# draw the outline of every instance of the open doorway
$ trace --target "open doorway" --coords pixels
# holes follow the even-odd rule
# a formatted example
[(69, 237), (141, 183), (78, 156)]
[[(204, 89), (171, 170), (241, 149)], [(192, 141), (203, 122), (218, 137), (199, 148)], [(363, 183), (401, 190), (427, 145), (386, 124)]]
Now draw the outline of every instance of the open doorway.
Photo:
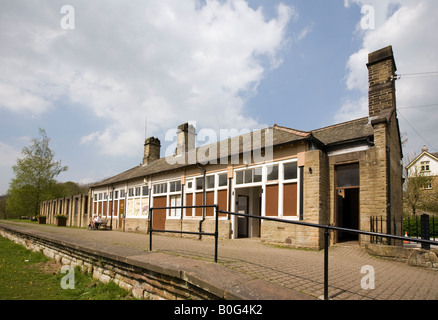
[[(337, 200), (337, 225), (340, 227), (359, 230), (359, 188), (350, 188), (348, 189), (338, 189)], [(338, 232), (338, 242), (351, 241), (358, 241), (358, 236), (359, 235), (345, 232)]]
[[(336, 225), (339, 227), (358, 230), (360, 226), (359, 221), (360, 212), (359, 211), (360, 192), (359, 183), (359, 166), (358, 162), (353, 164), (343, 165), (336, 167)], [(354, 241), (358, 241), (360, 237), (356, 234), (337, 231), (337, 242)]]
[[(246, 217), (239, 216), (238, 215), (237, 220), (238, 238), (247, 238), (249, 235), (248, 231), (249, 227), (248, 222), (249, 219)], [(240, 213), (244, 214), (248, 214), (248, 202), (249, 196), (239, 195), (238, 198), (238, 208), (237, 212)]]
[[(236, 204), (237, 212), (246, 214), (255, 215), (261, 215), (261, 187), (252, 187), (250, 188), (241, 188), (236, 190), (237, 196), (236, 200)], [(236, 232), (238, 238), (247, 238), (260, 237), (261, 224), (261, 220), (252, 218), (238, 216), (235, 226), (238, 229), (233, 232)]]

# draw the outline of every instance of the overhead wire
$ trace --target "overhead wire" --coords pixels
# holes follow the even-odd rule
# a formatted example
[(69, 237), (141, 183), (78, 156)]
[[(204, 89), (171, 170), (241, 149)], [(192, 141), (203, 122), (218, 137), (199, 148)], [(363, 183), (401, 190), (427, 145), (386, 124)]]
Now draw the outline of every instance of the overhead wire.
[[(409, 106), (401, 107), (397, 107), (397, 114), (401, 116), (404, 120), (413, 130), (426, 144), (427, 145), (435, 150), (436, 150), (433, 145), (428, 142), (417, 130), (406, 118), (399, 110), (410, 109), (425, 108), (438, 106), (438, 104), (427, 104), (429, 105)], [(429, 72), (419, 72), (415, 73), (397, 74), (396, 77), (398, 79), (409, 78), (434, 77), (438, 77), (438, 71), (433, 71)]]
[(401, 116), (404, 120), (414, 131), (426, 144), (427, 145), (432, 148), (432, 149), (437, 150), (434, 146), (425, 139), (417, 130), (413, 125), (411, 125), (409, 121), (403, 115), (400, 111), (401, 110), (397, 110), (397, 114)]
[(412, 73), (401, 74), (397, 74), (398, 79), (405, 78), (415, 78), (432, 77), (438, 77), (438, 71), (434, 71), (430, 72)]
[(408, 109), (425, 108), (430, 107), (438, 107), (438, 104), (430, 104), (428, 105), (424, 105), (414, 106), (398, 107), (397, 107), (399, 110)]

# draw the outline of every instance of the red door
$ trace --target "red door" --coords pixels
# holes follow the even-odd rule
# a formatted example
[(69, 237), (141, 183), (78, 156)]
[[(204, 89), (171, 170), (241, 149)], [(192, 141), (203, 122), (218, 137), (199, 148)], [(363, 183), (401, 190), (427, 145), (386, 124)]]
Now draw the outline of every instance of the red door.
[[(153, 219), (152, 228), (154, 229), (161, 230), (165, 230), (166, 214), (166, 210), (164, 209), (160, 209), (162, 210), (153, 210)], [(153, 202), (153, 208), (162, 207), (166, 207), (167, 205), (167, 196), (163, 196), (165, 197), (154, 197)]]

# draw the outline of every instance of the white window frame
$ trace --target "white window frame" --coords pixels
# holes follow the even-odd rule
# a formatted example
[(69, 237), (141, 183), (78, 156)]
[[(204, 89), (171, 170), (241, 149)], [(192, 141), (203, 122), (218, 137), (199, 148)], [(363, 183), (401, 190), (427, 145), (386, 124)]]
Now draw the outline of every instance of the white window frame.
[[(266, 186), (273, 185), (278, 185), (278, 211), (276, 217), (288, 220), (299, 220), (300, 194), (302, 191), (299, 184), (300, 178), (300, 171), (298, 165), (298, 158), (292, 158), (290, 159), (282, 160), (263, 164), (238, 168), (234, 169), (233, 190), (261, 186), (263, 194), (262, 199), (262, 209), (261, 215), (265, 217), (266, 190)], [(297, 183), (297, 216), (283, 216), (284, 188), (284, 184)], [(239, 172), (251, 169), (259, 168), (260, 166), (262, 169), (262, 182), (256, 182), (237, 184), (237, 172)], [(297, 177), (294, 179), (284, 179), (284, 164), (293, 163), (297, 163)], [(268, 168), (272, 166), (278, 166), (278, 176), (277, 180), (268, 180)]]
[[(178, 179), (176, 180), (172, 180), (168, 182), (167, 191), (167, 206), (171, 207), (172, 206), (173, 206), (172, 202), (172, 198), (176, 198), (177, 200), (177, 206), (178, 204), (178, 197), (179, 199), (179, 206), (181, 205), (182, 201), (182, 197), (181, 193), (182, 187), (181, 181), (182, 180)], [(181, 209), (167, 209), (166, 216), (169, 219), (180, 219), (181, 217)], [(170, 190), (170, 185), (173, 183), (178, 183), (176, 182), (180, 182), (180, 189), (172, 192)]]

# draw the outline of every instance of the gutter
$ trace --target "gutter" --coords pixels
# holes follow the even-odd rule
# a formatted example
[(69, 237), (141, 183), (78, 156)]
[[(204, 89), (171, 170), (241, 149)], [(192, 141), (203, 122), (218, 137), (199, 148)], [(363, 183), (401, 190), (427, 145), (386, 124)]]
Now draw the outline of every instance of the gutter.
[[(206, 203), (206, 169), (200, 164), (195, 165), (201, 170), (203, 171), (203, 204), (205, 207)], [(203, 216), (201, 220), (200, 219), (199, 227), (199, 231), (201, 234), (202, 230), (202, 225), (206, 218), (206, 208), (204, 207), (202, 208)], [(200, 233), (199, 235), (199, 240), (203, 239), (202, 238), (202, 236)]]

